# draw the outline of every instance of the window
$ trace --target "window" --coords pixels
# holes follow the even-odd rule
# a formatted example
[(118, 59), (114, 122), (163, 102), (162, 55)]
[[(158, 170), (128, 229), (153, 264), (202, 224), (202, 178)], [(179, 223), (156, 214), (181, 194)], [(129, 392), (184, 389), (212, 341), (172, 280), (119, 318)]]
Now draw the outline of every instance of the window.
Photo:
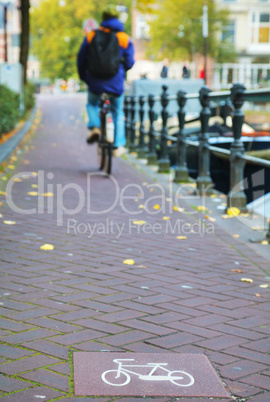
[(251, 37), (251, 43), (255, 45), (258, 44), (266, 44), (270, 45), (270, 12), (261, 12), (257, 11), (252, 13)]
[(138, 15), (136, 21), (136, 38), (141, 39), (149, 38), (149, 26), (144, 15)]
[(20, 45), (20, 35), (18, 34), (11, 34), (11, 44), (12, 46), (16, 46), (19, 47)]
[(222, 41), (225, 41), (233, 44), (234, 42), (235, 44), (235, 21), (231, 21), (226, 27), (224, 27), (222, 34)]

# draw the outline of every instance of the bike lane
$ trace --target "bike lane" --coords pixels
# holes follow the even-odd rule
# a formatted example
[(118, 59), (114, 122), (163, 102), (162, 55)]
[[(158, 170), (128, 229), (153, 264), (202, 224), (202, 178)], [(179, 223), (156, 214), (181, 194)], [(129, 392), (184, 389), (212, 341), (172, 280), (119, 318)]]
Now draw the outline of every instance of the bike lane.
[[(214, 222), (203, 220), (205, 215), (191, 207), (186, 201), (165, 190), (164, 186), (146, 176), (123, 158), (113, 160), (113, 177), (107, 178), (97, 170), (97, 159), (95, 146), (88, 147), (85, 142), (87, 133), (82, 121), (83, 95), (43, 95), (37, 100), (43, 115), (34, 133), (8, 163), (2, 177), (6, 177), (1, 195), (1, 310), (1, 390), (3, 400), (11, 401), (54, 400), (78, 400), (73, 394), (72, 352), (95, 352), (178, 353), (205, 354), (235, 398), (252, 398), (256, 402), (269, 400), (269, 288), (259, 286), (269, 283), (268, 263), (236, 239), (232, 239)], [(253, 281), (242, 281), (243, 277)], [(101, 400), (113, 400), (109, 397)]]

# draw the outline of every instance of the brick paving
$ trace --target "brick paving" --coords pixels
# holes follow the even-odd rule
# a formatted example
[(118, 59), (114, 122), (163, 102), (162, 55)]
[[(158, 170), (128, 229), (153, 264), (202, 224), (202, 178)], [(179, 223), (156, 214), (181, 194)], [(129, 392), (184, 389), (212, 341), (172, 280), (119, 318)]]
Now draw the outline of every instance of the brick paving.
[[(73, 395), (72, 351), (106, 352), (188, 353), (206, 355), (231, 394), (232, 400), (270, 401), (270, 358), (269, 354), (270, 304), (269, 288), (259, 287), (270, 282), (269, 262), (242, 241), (233, 237), (234, 221), (231, 234), (217, 223), (212, 223), (214, 230), (199, 235), (193, 226), (206, 215), (196, 211), (182, 197), (179, 204), (185, 211), (174, 211), (169, 194), (161, 198), (157, 183), (122, 158), (113, 160), (113, 174), (115, 182), (98, 174), (95, 146), (86, 146), (85, 140), (87, 133), (82, 120), (82, 115), (85, 98), (81, 95), (43, 95), (37, 100), (43, 115), (35, 131), (23, 144), (16, 156), (17, 160), (9, 160), (3, 173), (7, 178), (1, 189), (3, 193), (10, 177), (20, 174), (12, 189), (12, 197), (15, 207), (25, 210), (38, 209), (35, 213), (23, 214), (7, 203), (4, 193), (0, 195), (1, 252), (0, 355), (0, 396), (3, 401), (29, 402), (39, 399), (51, 401), (94, 401), (93, 397), (77, 397)], [(140, 401), (152, 398), (102, 397), (99, 401)], [(54, 244), (54, 250), (48, 251), (39, 249), (44, 244)], [(176, 231), (180, 219), (180, 229), (194, 228), (185, 233)], [(117, 190), (122, 191), (122, 204), (118, 203)], [(134, 265), (127, 265), (122, 262), (127, 259), (134, 259)], [(159, 398), (155, 401), (172, 402), (173, 398)], [(252, 283), (242, 282), (242, 277), (254, 279)], [(145, 225), (135, 224), (135, 220), (146, 221)], [(160, 210), (153, 209), (155, 204), (160, 204)], [(64, 206), (61, 214), (61, 199), (62, 195)], [(111, 211), (103, 212), (115, 204)], [(79, 194), (83, 204), (79, 205)], [(176, 238), (185, 235), (185, 239)]]

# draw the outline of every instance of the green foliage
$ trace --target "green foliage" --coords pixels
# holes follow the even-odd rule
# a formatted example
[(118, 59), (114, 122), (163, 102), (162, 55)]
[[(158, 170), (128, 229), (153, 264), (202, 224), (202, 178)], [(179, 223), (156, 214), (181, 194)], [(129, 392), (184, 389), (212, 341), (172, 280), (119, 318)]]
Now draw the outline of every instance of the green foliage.
[(11, 131), (16, 125), (19, 120), (20, 116), (19, 107), (19, 95), (15, 93), (4, 85), (0, 85), (0, 135), (7, 132)]
[[(228, 54), (227, 47), (222, 47), (222, 53), (220, 49), (222, 45), (218, 39), (218, 33), (227, 25), (228, 11), (222, 9), (218, 9), (215, 2), (211, 0), (158, 0), (156, 9), (150, 27), (150, 40), (148, 49), (148, 53), (158, 59), (166, 57), (173, 59), (188, 59), (192, 60), (193, 56), (197, 53), (203, 54), (204, 48), (204, 39), (202, 36), (202, 17), (204, 4), (208, 4), (208, 13), (209, 33), (207, 41), (207, 51), (209, 55), (216, 58), (220, 55), (224, 53)], [(230, 48), (231, 53), (234, 49)]]
[(29, 111), (31, 109), (35, 106), (35, 99), (34, 95), (35, 91), (35, 84), (29, 82), (25, 85), (24, 90), (24, 104), (25, 112)]
[[(102, 12), (106, 5), (113, 2), (110, 0), (102, 0), (102, 6), (100, 0), (95, 0), (83, 2), (80, 0), (67, 0), (63, 1), (55, 0), (43, 0), (31, 11), (31, 27), (32, 51), (37, 57), (41, 63), (41, 75), (48, 78), (52, 81), (57, 78), (61, 78), (66, 80), (73, 75), (77, 75), (76, 61), (78, 52), (85, 35), (83, 31), (83, 24), (86, 19), (93, 18), (100, 24)], [(125, 25), (126, 31), (130, 34), (131, 26), (131, 18), (129, 14), (129, 18)], [(122, 4), (127, 6), (130, 14), (132, 0), (123, 0)]]

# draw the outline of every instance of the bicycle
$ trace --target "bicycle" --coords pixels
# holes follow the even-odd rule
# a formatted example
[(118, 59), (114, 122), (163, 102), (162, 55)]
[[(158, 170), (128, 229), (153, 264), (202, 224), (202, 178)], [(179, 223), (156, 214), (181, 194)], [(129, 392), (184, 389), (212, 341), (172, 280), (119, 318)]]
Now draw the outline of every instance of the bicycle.
[[(121, 362), (128, 361), (134, 361), (134, 359), (114, 359), (113, 362), (119, 364), (117, 369), (108, 370), (102, 373), (101, 377), (104, 382), (109, 385), (118, 386), (125, 386), (130, 382), (131, 378), (130, 374), (133, 374), (139, 377), (140, 380), (149, 381), (169, 381), (174, 384), (178, 386), (185, 387), (192, 386), (195, 381), (193, 376), (183, 371), (175, 370), (171, 371), (165, 368), (168, 363), (148, 363), (145, 365), (136, 365), (124, 364)], [(126, 368), (130, 368), (134, 367), (147, 368), (151, 369), (147, 375), (143, 375)], [(168, 373), (165, 375), (153, 375), (158, 368)]]
[(105, 171), (109, 175), (111, 174), (112, 164), (113, 147), (114, 137), (114, 128), (113, 121), (111, 113), (111, 109), (110, 96), (105, 93), (101, 95), (100, 108), (100, 114), (101, 134), (97, 146), (99, 165), (99, 169)]

